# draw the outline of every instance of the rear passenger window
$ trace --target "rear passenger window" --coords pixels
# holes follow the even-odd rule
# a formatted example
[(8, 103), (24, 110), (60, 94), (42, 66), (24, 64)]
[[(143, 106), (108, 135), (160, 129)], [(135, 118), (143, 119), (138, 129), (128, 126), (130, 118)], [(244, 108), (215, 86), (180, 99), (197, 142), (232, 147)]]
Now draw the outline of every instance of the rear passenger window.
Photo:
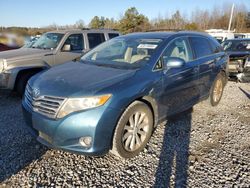
[(117, 33), (108, 33), (109, 39), (111, 39), (119, 36), (119, 34)]
[(105, 41), (105, 38), (103, 33), (89, 33), (87, 34), (89, 43), (89, 48), (91, 49), (95, 47)]
[(207, 56), (213, 53), (208, 40), (206, 38), (198, 37), (191, 37), (191, 45), (195, 52), (196, 56), (196, 58), (200, 58), (206, 56)]

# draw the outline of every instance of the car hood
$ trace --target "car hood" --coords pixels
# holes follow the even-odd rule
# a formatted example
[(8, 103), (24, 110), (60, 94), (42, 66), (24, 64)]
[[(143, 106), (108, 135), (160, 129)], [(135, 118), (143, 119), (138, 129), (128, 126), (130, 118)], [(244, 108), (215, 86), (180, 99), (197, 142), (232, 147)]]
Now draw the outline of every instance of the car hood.
[(29, 48), (19, 48), (21, 49), (17, 49), (1, 52), (0, 53), (0, 59), (6, 59), (7, 61), (7, 63), (12, 61), (16, 61), (20, 60), (20, 61), (24, 59), (29, 59), (34, 58), (38, 56), (43, 56), (47, 54), (51, 54), (52, 52), (52, 51), (48, 49), (48, 50), (41, 49)]
[(36, 88), (40, 90), (40, 95), (45, 95), (63, 97), (77, 97), (95, 95), (100, 91), (117, 83), (121, 82), (126, 79), (134, 75), (137, 70), (128, 70), (112, 68), (86, 64), (84, 63), (71, 62), (65, 64), (54, 67), (43, 73), (38, 75), (30, 81), (33, 89)]

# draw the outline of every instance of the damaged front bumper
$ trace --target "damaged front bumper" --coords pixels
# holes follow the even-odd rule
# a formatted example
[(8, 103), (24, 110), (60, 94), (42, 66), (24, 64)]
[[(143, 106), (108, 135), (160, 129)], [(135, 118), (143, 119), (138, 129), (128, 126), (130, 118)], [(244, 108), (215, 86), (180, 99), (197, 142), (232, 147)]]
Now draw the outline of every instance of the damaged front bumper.
[(245, 56), (243, 57), (230, 57), (229, 66), (228, 64), (229, 72), (229, 76), (236, 76), (240, 73), (245, 73), (250, 72), (250, 56)]

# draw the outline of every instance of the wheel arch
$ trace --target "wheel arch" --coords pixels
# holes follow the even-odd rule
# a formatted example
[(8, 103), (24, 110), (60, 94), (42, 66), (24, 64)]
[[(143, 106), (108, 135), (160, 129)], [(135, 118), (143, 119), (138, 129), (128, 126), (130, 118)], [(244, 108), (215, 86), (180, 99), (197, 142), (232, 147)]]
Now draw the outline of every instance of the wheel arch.
[(223, 82), (224, 86), (227, 84), (228, 79), (228, 75), (226, 71), (227, 70), (222, 69), (219, 73), (220, 74), (222, 74), (224, 79), (223, 78), (224, 84)]
[(153, 118), (154, 126), (155, 128), (158, 122), (158, 107), (156, 102), (155, 99), (150, 96), (145, 95), (143, 96), (138, 96), (127, 103), (121, 112), (118, 118), (116, 123), (118, 123), (118, 122), (120, 118), (124, 112), (133, 102), (138, 101), (145, 103), (150, 109), (152, 113), (154, 120)]
[(17, 72), (13, 86), (13, 89), (16, 90), (17, 83), (20, 77), (24, 75), (25, 74), (31, 73), (31, 74), (35, 75), (35, 74), (44, 70), (48, 68), (49, 67), (44, 66), (42, 67), (30, 67), (19, 69)]

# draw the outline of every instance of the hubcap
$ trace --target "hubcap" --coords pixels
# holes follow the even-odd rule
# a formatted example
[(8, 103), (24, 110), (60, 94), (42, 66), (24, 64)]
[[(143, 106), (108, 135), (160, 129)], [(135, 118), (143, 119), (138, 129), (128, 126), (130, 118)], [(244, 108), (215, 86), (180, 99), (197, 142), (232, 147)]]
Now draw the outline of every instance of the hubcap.
[(125, 150), (132, 152), (136, 150), (145, 142), (149, 129), (149, 121), (147, 115), (143, 112), (135, 112), (134, 114), (129, 117), (129, 119), (124, 128), (122, 140)]
[(223, 84), (221, 79), (220, 79), (216, 81), (213, 93), (214, 98), (214, 102), (218, 102), (220, 99), (222, 95), (223, 88)]

